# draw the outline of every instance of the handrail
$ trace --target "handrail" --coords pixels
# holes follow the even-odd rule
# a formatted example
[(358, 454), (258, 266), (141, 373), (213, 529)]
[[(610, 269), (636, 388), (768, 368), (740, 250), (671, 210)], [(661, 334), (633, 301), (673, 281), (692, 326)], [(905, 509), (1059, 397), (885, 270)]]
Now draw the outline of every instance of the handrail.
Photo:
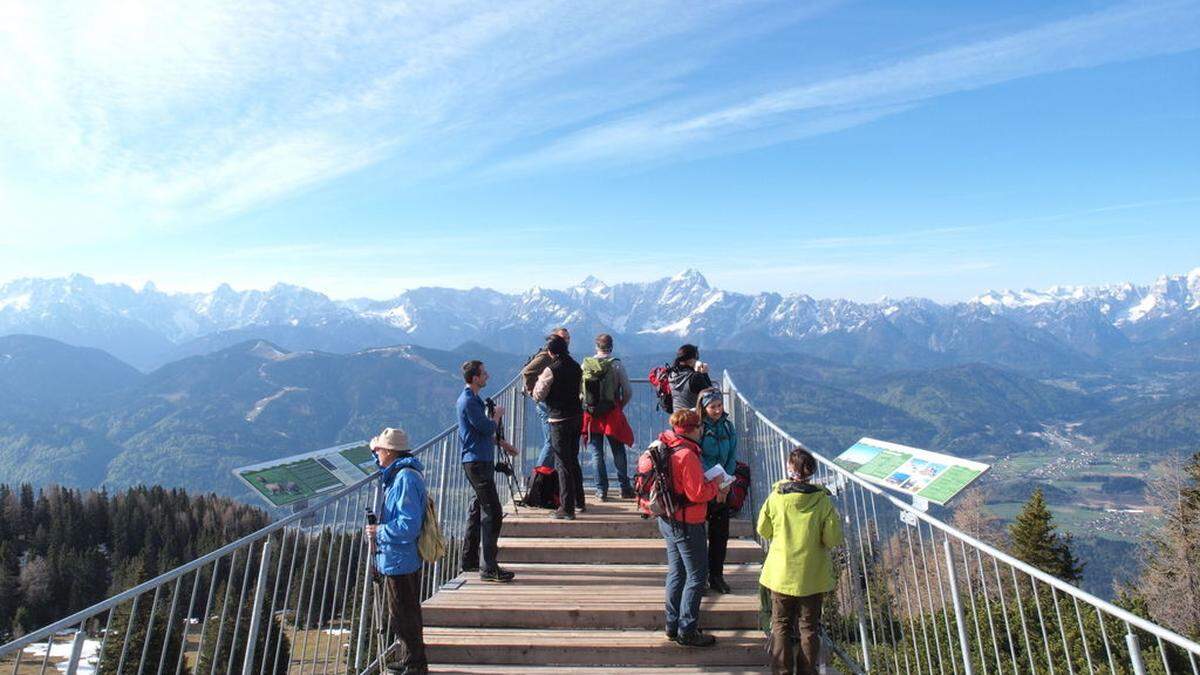
[[(1047, 586), (1051, 596), (1061, 593), (1073, 602), (1089, 604), (1096, 612), (1110, 667), (1114, 665), (1101, 611), (1112, 620), (1122, 622), (1126, 628), (1126, 640), (1129, 645), (1131, 662), (1135, 672), (1141, 673), (1141, 657), (1133, 627), (1152, 635), (1157, 641), (1164, 665), (1169, 671), (1167, 650), (1162, 646), (1165, 642), (1182, 649), (1193, 669), (1197, 669), (1197, 659), (1200, 655), (1200, 644), (1167, 628), (1136, 615), (1014, 557), (958, 529), (898, 498), (884, 489), (861, 478), (819, 453), (812, 452), (823, 469), (835, 477), (843, 491), (848, 485), (866, 493), (871, 499), (849, 496), (852, 513), (842, 514), (849, 522), (853, 517), (856, 527), (866, 522), (866, 541), (848, 542), (846, 558), (852, 579), (849, 586), (854, 602), (861, 602), (860, 585), (869, 586), (866, 569), (859, 570), (858, 566), (867, 566), (875, 555), (872, 546), (883, 546), (883, 538), (879, 531), (888, 525), (878, 520), (876, 499), (896, 508), (911, 530), (915, 526), (920, 537), (920, 527), (916, 525), (921, 522), (928, 528), (930, 544), (937, 548), (932, 534), (936, 528), (941, 534), (946, 559), (939, 562), (939, 551), (934, 551), (933, 561), (938, 579), (936, 591), (941, 600), (932, 596), (921, 598), (919, 584), (914, 584), (919, 616), (925, 616), (929, 611), (948, 610), (953, 605), (960, 631), (952, 637), (949, 624), (945, 626), (947, 649), (957, 639), (964, 653), (960, 657), (967, 672), (972, 658), (982, 658), (986, 661), (987, 655), (972, 654), (971, 645), (975, 644), (983, 652), (982, 627), (977, 609), (972, 603), (972, 612), (979, 638), (975, 642), (964, 638), (966, 627), (964, 621), (965, 610), (959, 605), (961, 580), (955, 579), (955, 568), (959, 566), (952, 558), (950, 543), (952, 538), (961, 550), (961, 558), (968, 584), (972, 584), (972, 563), (967, 558), (967, 546), (973, 550), (978, 562), (979, 581), (986, 596), (990, 591), (983, 567), (983, 556), (988, 557), (995, 573), (995, 589), (1003, 595), (1005, 589), (1000, 579), (998, 562), (1010, 567), (1017, 604), (1021, 604), (1020, 590), (1016, 585), (1016, 571), (1028, 575), (1035, 591), (1039, 581)], [(735, 410), (750, 412), (755, 422), (792, 447), (804, 445), (758, 410), (737, 387), (729, 373), (725, 371), (723, 380), (728, 394), (735, 397), (739, 405), (734, 406)], [(871, 623), (869, 629), (861, 615), (865, 608), (870, 615), (870, 608), (859, 607), (855, 612), (859, 617), (859, 639), (862, 643), (863, 664), (870, 670), (867, 642), (868, 631), (875, 643), (875, 616), (870, 616)], [(769, 459), (780, 466), (790, 448), (764, 446), (754, 448), (756, 462), (765, 462)], [(1067, 634), (1058, 600), (1054, 599), (1053, 604), (1064, 649), (1064, 658), (1070, 659)], [(1079, 628), (1078, 636), (1089, 665), (1092, 661), (1084, 628), (1084, 622), (1077, 603), (1074, 607)], [(1035, 592), (1034, 596), (1048, 660), (1051, 655), (1050, 643), (1060, 636), (1051, 637), (1045, 630), (1040, 599)], [(925, 590), (929, 593), (935, 592), (929, 578), (930, 563), (926, 559), (926, 544), (922, 538), (920, 546), (920, 555), (925, 567)], [(941, 568), (943, 564), (949, 574), (950, 599), (945, 598)], [(993, 628), (993, 647), (998, 667), (1000, 660), (999, 645)], [(917, 559), (911, 558), (914, 581), (918, 581)], [(918, 657), (918, 671), (920, 667), (919, 645), (914, 637), (913, 645)], [(914, 549), (913, 538), (910, 534), (908, 555), (913, 555)], [(762, 444), (763, 438), (749, 438), (751, 444)], [(1016, 651), (1010, 643), (1009, 647), (1016, 667)], [(931, 646), (927, 641), (924, 646), (927, 655), (931, 655)], [(936, 642), (939, 626), (935, 625), (933, 631)], [(987, 618), (990, 623), (994, 619), (989, 608)], [(774, 467), (770, 464), (761, 464), (769, 471)], [(866, 594), (868, 603), (873, 599), (868, 590)], [(761, 497), (753, 500), (757, 507), (761, 502)], [(1003, 617), (1007, 627), (1008, 615), (1004, 613)], [(852, 580), (861, 574), (863, 579), (857, 581)], [(1024, 609), (1022, 605), (1021, 618), (1024, 623)], [(942, 646), (937, 646), (937, 654), (941, 654)], [(855, 552), (850, 551), (856, 544), (859, 550)], [(1026, 651), (1033, 647), (1026, 641)], [(1003, 606), (1005, 597), (998, 598)], [(870, 515), (866, 512), (870, 500)], [(930, 610), (925, 609), (925, 602), (929, 604)], [(1048, 665), (1053, 672), (1054, 664)], [(920, 629), (926, 630), (923, 622)]]

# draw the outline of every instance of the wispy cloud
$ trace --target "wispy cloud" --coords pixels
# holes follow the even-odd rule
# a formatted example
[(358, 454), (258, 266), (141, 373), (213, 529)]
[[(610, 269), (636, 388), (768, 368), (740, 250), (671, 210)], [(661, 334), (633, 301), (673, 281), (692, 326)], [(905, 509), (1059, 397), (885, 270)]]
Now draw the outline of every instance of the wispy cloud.
[(548, 165), (655, 160), (670, 155), (696, 151), (719, 141), (722, 152), (844, 129), (912, 108), (933, 98), (1026, 77), (1200, 48), (1200, 5), (1192, 0), (1125, 4), (998, 37), (950, 47), (818, 81), (759, 93), (746, 99), (714, 105), (687, 99), (669, 101), (637, 115), (593, 125), (507, 163), (503, 168), (511, 170), (543, 169)]
[(418, 181), (462, 172), (492, 177), (582, 163), (628, 164), (731, 151), (843, 130), (918, 106), (931, 98), (1023, 77), (1200, 47), (1200, 13), (1195, 2), (1140, 2), (810, 82), (768, 86), (765, 73), (750, 72), (733, 91), (713, 93), (703, 83), (721, 46), (819, 16), (839, 3), (835, 0), (789, 3), (663, 0), (570, 1), (523, 0), (501, 3), (461, 0), (427, 3), (295, 0), (213, 0), (203, 3), (81, 1), (73, 3), (0, 2), (0, 213), (6, 241), (45, 240), (68, 232), (78, 238), (213, 220), (259, 207), (371, 166), (384, 167), (397, 180)]

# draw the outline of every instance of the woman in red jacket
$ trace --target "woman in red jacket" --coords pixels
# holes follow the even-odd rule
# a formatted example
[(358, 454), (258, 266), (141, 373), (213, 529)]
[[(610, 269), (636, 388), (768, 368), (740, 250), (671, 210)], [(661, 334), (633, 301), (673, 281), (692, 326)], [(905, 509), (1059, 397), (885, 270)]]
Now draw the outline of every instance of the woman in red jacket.
[(707, 647), (715, 643), (715, 638), (700, 631), (698, 622), (700, 602), (706, 589), (707, 567), (707, 541), (705, 524), (709, 501), (721, 494), (718, 481), (705, 481), (700, 455), (701, 420), (695, 410), (683, 409), (672, 414), (670, 418), (672, 430), (661, 433), (659, 442), (671, 449), (670, 466), (673, 491), (680, 506), (670, 518), (658, 517), (658, 526), (666, 544), (668, 571), (666, 579), (666, 634), (668, 639), (688, 647)]

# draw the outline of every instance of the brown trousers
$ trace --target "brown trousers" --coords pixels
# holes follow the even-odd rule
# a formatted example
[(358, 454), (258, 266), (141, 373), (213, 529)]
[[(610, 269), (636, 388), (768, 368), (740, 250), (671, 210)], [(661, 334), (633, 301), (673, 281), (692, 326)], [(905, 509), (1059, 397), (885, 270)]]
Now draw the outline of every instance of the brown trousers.
[(388, 664), (389, 671), (417, 675), (423, 675), (428, 671), (423, 638), (423, 621), (420, 602), (421, 579), (421, 569), (409, 574), (384, 577), (389, 617), (388, 624), (390, 636), (396, 641), (396, 658)]
[[(772, 634), (771, 647), (773, 671), (776, 675), (814, 675), (818, 674), (820, 642), (819, 632), (823, 593), (800, 597), (787, 595), (772, 591)], [(800, 651), (794, 648), (798, 629)]]

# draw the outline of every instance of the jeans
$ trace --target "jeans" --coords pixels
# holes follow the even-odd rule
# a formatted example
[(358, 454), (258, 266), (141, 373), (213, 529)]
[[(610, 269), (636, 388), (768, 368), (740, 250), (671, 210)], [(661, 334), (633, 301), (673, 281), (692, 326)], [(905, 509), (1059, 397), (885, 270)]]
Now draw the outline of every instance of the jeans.
[(479, 565), (480, 544), (482, 539), (482, 570), (497, 570), (498, 540), (502, 523), (502, 510), (495, 483), (495, 464), (490, 462), (468, 462), (463, 464), (467, 478), (475, 492), (476, 496), (470, 507), (464, 544), (463, 567)]
[(549, 424), (555, 461), (555, 468), (558, 476), (560, 493), (559, 513), (574, 513), (575, 509), (584, 505), (582, 474), (579, 459), (579, 452), (581, 421), (580, 417)]
[(612, 451), (614, 468), (617, 474), (617, 480), (622, 490), (627, 491), (632, 490), (628, 473), (628, 465), (625, 446), (611, 436), (592, 432), (589, 437), (589, 445), (592, 451), (596, 467), (596, 492), (607, 495), (609, 484), (604, 449), (604, 443), (606, 438)]
[[(771, 649), (773, 672), (778, 675), (816, 675), (819, 671), (819, 651), (820, 647), (819, 628), (823, 593), (800, 597), (786, 595), (772, 591)], [(796, 631), (799, 627), (799, 650), (795, 650)]]
[(405, 575), (385, 576), (385, 591), (387, 602), (389, 631), (396, 641), (396, 659), (388, 661), (388, 667), (403, 673), (416, 675), (427, 673), (428, 669), (423, 638), (423, 622), (420, 602), (421, 580), (421, 569)]
[(731, 512), (726, 503), (713, 500), (709, 502), (707, 518), (708, 526), (708, 563), (709, 577), (723, 577), (723, 569), (727, 554)]
[(700, 604), (705, 592), (707, 571), (705, 524), (672, 523), (666, 519), (659, 517), (658, 526), (666, 544), (668, 572), (666, 579), (666, 628), (668, 632), (677, 632), (681, 635), (698, 630), (698, 623)]
[(550, 431), (550, 427), (548, 419), (549, 413), (546, 404), (539, 401), (536, 405), (536, 411), (542, 427), (544, 438), (544, 443), (537, 460), (536, 466), (543, 467), (553, 467), (555, 464), (553, 456)]

